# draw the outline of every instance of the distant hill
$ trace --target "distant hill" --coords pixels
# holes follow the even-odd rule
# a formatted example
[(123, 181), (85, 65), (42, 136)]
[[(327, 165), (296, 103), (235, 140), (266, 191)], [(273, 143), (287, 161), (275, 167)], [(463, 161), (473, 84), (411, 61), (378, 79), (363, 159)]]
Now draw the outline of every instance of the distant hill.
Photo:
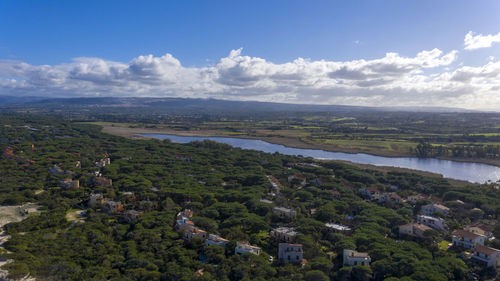
[(63, 108), (102, 107), (117, 107), (140, 108), (148, 107), (155, 111), (184, 112), (211, 113), (272, 112), (349, 112), (372, 111), (383, 111), (424, 112), (474, 112), (474, 111), (456, 108), (430, 107), (373, 107), (333, 105), (293, 104), (282, 103), (247, 101), (237, 101), (210, 99), (165, 98), (140, 98), (134, 97), (126, 98), (104, 97), (88, 98), (84, 97), (74, 98), (54, 98), (0, 96), (0, 106), (4, 108), (20, 108), (24, 107), (33, 108), (46, 108), (59, 109)]

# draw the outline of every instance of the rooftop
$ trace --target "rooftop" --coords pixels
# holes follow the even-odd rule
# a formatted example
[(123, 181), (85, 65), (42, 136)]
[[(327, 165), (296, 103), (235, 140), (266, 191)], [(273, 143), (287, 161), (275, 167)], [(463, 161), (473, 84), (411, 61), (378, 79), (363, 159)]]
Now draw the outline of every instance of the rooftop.
[(472, 240), (479, 238), (481, 235), (476, 234), (468, 231), (462, 230), (456, 230), (454, 231), (453, 231), (452, 235), (455, 236), (466, 238)]
[(488, 247), (480, 245), (479, 245), (475, 247), (475, 252), (484, 254), (489, 255), (499, 252), (500, 252), (500, 250), (493, 248)]

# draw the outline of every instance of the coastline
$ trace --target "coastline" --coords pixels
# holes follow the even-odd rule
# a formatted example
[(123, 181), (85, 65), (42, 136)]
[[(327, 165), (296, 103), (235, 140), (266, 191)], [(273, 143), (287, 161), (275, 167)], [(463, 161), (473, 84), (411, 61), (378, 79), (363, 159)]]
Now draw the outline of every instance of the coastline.
[[(357, 154), (357, 153), (377, 156), (394, 158), (403, 157), (407, 157), (418, 158), (409, 154), (399, 153), (390, 153), (386, 151), (382, 151), (379, 153), (374, 153), (357, 149), (332, 149), (332, 147), (328, 145), (316, 144), (308, 143), (299, 138), (273, 137), (257, 137), (245, 135), (232, 135), (221, 133), (215, 130), (183, 131), (168, 129), (134, 128), (114, 126), (104, 125), (98, 125), (102, 127), (102, 132), (107, 134), (116, 135), (128, 138), (146, 138), (148, 137), (137, 136), (141, 134), (164, 134), (180, 136), (199, 137), (220, 137), (261, 140), (273, 144), (282, 145), (293, 148), (322, 150), (332, 152), (339, 152), (353, 154)], [(478, 159), (443, 157), (437, 157), (432, 159), (455, 161), (456, 162), (463, 162), (485, 164), (500, 167), (500, 161), (496, 160), (478, 158)]]

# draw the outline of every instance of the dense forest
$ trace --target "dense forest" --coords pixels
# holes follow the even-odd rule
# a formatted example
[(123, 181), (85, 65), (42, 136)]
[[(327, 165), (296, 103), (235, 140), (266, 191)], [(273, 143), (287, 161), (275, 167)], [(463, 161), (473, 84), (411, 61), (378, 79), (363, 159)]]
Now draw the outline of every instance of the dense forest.
[[(0, 204), (13, 205), (31, 202), (41, 205), (40, 212), (29, 215), (24, 221), (7, 224), (4, 229), (11, 237), (0, 255), (14, 261), (4, 266), (12, 279), (30, 275), (42, 280), (346, 280), (426, 281), (431, 280), (485, 280), (495, 276), (495, 270), (479, 266), (463, 256), (461, 249), (440, 247), (442, 241), (451, 242), (450, 232), (473, 222), (482, 222), (493, 227), (495, 235), (500, 238), (500, 199), (498, 184), (468, 185), (455, 186), (445, 179), (400, 172), (382, 172), (335, 162), (316, 162), (312, 159), (245, 150), (209, 141), (178, 144), (165, 140), (135, 140), (104, 134), (99, 126), (77, 123), (40, 115), (5, 114), (0, 117)], [(413, 221), (421, 206), (431, 202), (434, 197), (453, 211), (446, 216), (448, 231), (427, 231), (423, 238), (400, 236), (397, 227)], [(277, 258), (278, 244), (270, 236), (270, 231), (280, 226), (292, 227), (299, 232), (295, 242), (303, 245), (304, 264), (297, 265), (280, 262)], [(224, 247), (207, 246), (199, 239), (185, 240), (175, 227), (177, 213), (188, 208), (193, 214), (191, 220), (201, 229), (231, 241)], [(417, 202), (401, 201), (380, 203), (364, 199), (360, 194), (360, 189), (374, 187), (381, 191), (392, 192), (403, 198), (418, 194), (427, 196)], [(343, 266), (343, 249), (351, 249), (368, 253), (372, 260), (370, 265)], [(120, 209), (115, 212), (106, 211), (104, 206), (91, 206), (90, 197), (96, 194), (120, 204)], [(236, 255), (234, 249), (239, 240), (262, 248), (260, 255)], [(353, 232), (343, 233), (329, 231), (324, 225), (331, 222), (349, 226)], [(296, 211), (295, 217), (284, 217), (276, 214), (274, 207), (283, 207)], [(271, 192), (273, 185), (269, 178), (278, 180), (279, 192)], [(68, 214), (79, 210), (78, 220), (68, 219)], [(500, 242), (491, 239), (486, 244), (499, 249)], [(67, 180), (78, 181), (78, 186), (67, 184)], [(289, 178), (299, 174), (305, 181)], [(110, 164), (99, 164), (102, 159), (108, 159)], [(123, 215), (136, 214), (131, 218)]]

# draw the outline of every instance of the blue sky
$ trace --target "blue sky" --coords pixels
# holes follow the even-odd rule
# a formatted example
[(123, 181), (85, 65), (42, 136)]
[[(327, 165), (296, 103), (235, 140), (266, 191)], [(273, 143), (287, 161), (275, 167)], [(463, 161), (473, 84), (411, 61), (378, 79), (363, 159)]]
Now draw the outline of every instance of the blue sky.
[[(464, 37), (472, 30), (474, 36), (497, 35), (500, 31), (500, 1), (292, 1), (54, 1), (0, 1), (0, 80), (0, 94), (65, 96), (72, 95), (129, 95), (209, 97), (249, 100), (264, 100), (290, 102), (335, 103), (369, 105), (376, 103), (402, 105), (406, 104), (441, 105), (439, 100), (456, 98), (451, 105), (472, 108), (490, 108), (492, 98), (500, 108), (499, 85), (493, 82), (488, 89), (481, 88), (482, 96), (477, 96), (477, 86), (485, 82), (461, 77), (463, 85), (447, 85), (446, 89), (439, 89), (428, 103), (408, 98), (424, 91), (425, 100), (443, 80), (436, 81), (433, 75), (449, 73), (450, 77), (460, 71), (476, 74), (488, 71), (490, 79), (497, 71), (496, 66), (485, 66), (497, 62), (500, 55), (500, 44), (494, 36), (489, 46), (464, 50)], [(398, 53), (398, 62), (409, 63), (395, 68), (408, 68), (410, 72), (394, 76), (394, 70), (385, 77), (369, 64), (385, 58), (384, 65), (396, 60), (387, 57), (386, 53)], [(453, 51), (454, 59), (444, 62), (412, 62), (404, 59), (416, 58), (420, 52), (438, 49), (442, 54), (433, 53), (433, 58), (438, 59)], [(334, 72), (342, 68), (349, 72), (360, 71), (365, 79), (372, 79), (363, 84), (350, 83), (357, 79), (335, 77)], [(71, 84), (76, 78), (83, 90), (67, 92), (56, 83), (65, 83)], [(132, 62), (146, 55), (140, 65), (154, 72), (145, 75), (144, 69), (129, 76), (137, 66)], [(230, 51), (244, 48), (233, 60), (233, 64), (227, 62)], [(416, 80), (426, 84), (417, 89), (405, 86)], [(304, 58), (310, 63), (306, 66), (297, 66), (296, 58)], [(76, 69), (85, 72), (84, 78), (70, 76)], [(295, 75), (293, 81), (283, 82), (282, 75)], [(310, 76), (325, 67), (330, 70), (315, 77)], [(134, 85), (126, 84), (116, 87), (127, 79), (134, 81)], [(320, 66), (313, 63), (322, 61), (333, 63)], [(296, 78), (303, 73), (307, 67), (308, 77)], [(159, 75), (156, 82), (151, 81), (152, 75)], [(227, 70), (221, 69), (225, 57)], [(359, 60), (367, 61), (368, 65), (360, 65)], [(395, 91), (403, 92), (399, 100)], [(290, 70), (288, 64), (293, 64), (296, 70)], [(161, 59), (168, 53), (174, 61), (169, 58)], [(92, 68), (97, 71), (89, 78)], [(394, 87), (386, 87), (389, 80)], [(117, 72), (129, 74), (119, 76)], [(234, 77), (223, 77), (224, 73)]]

